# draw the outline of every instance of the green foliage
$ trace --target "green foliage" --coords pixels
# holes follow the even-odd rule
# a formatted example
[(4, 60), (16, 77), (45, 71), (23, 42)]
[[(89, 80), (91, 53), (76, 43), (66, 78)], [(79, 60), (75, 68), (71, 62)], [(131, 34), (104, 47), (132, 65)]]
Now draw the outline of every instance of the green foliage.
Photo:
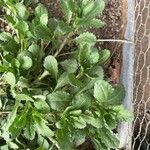
[(98, 63), (103, 64), (104, 63), (109, 59), (110, 55), (110, 51), (106, 49), (104, 51), (103, 49), (100, 53), (100, 62)]
[(92, 33), (86, 32), (82, 34), (80, 34), (76, 39), (76, 41), (80, 46), (81, 47), (85, 46), (83, 45), (94, 46), (96, 42), (96, 36)]
[(96, 82), (94, 88), (94, 96), (100, 103), (104, 102), (108, 102), (109, 98), (108, 100), (109, 94), (110, 96), (113, 92), (113, 89), (111, 85), (107, 82), (103, 80), (100, 80)]
[(50, 74), (53, 78), (57, 79), (58, 69), (58, 65), (57, 61), (54, 56), (47, 56), (44, 61), (44, 67)]
[(68, 73), (75, 73), (77, 71), (78, 67), (78, 63), (76, 59), (68, 59), (64, 61), (61, 63), (62, 68), (63, 66), (64, 71), (66, 71)]
[(111, 53), (107, 50), (100, 50), (95, 47), (97, 40), (95, 34), (88, 32), (90, 28), (99, 28), (105, 24), (96, 17), (103, 12), (105, 4), (103, 0), (61, 0), (60, 3), (64, 17), (63, 21), (56, 18), (48, 18), (48, 13), (46, 9), (42, 4), (38, 4), (33, 12), (27, 7), (33, 2), (30, 0), (22, 0), (21, 2), (16, 0), (1, 0), (0, 5), (7, 11), (3, 18), (12, 29), (12, 33), (0, 32), (0, 110), (0, 149), (28, 149), (47, 150), (51, 149), (70, 150), (76, 149), (77, 147), (85, 142), (86, 138), (90, 138), (96, 150), (104, 150), (117, 149), (119, 143), (118, 136), (113, 131), (119, 122), (131, 120), (133, 116), (120, 104), (125, 94), (123, 86), (113, 86), (104, 80), (104, 76), (103, 64), (107, 61)]
[(71, 99), (69, 94), (65, 92), (59, 91), (52, 93), (47, 96), (47, 100), (50, 106), (53, 110), (61, 111), (66, 109), (69, 104), (70, 100)]

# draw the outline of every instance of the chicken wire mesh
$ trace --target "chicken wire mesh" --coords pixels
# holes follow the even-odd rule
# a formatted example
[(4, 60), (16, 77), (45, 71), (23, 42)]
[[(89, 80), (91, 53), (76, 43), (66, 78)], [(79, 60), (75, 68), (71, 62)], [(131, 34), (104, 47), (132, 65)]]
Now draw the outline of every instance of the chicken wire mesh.
[(134, 78), (134, 84), (133, 105), (135, 117), (132, 128), (133, 133), (132, 138), (132, 150), (150, 150), (150, 0), (135, 0), (135, 26), (134, 41), (135, 51)]

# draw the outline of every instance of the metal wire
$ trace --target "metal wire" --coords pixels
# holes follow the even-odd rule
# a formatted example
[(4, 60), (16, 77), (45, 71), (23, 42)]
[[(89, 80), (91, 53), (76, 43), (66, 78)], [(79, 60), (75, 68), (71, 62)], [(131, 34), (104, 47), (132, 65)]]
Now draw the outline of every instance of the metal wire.
[(134, 37), (135, 45), (135, 71), (134, 78), (134, 96), (133, 103), (135, 118), (133, 123), (132, 132), (133, 130), (132, 139), (132, 150), (150, 150), (150, 1), (148, 0), (135, 0), (135, 39)]

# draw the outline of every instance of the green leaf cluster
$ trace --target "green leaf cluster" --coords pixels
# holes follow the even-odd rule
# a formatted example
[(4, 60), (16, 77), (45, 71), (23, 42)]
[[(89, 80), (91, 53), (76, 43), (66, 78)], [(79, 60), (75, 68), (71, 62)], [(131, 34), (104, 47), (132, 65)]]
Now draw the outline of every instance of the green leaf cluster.
[(104, 150), (117, 149), (119, 142), (118, 136), (113, 132), (119, 122), (127, 121), (133, 117), (121, 104), (125, 94), (124, 88), (121, 85), (113, 86), (104, 79), (104, 75), (103, 64), (110, 58), (110, 53), (108, 49), (100, 50), (95, 46), (97, 41), (96, 36), (92, 33), (88, 32), (90, 28), (97, 28), (101, 27), (105, 24), (97, 18), (103, 12), (105, 4), (103, 0), (60, 0), (60, 6), (64, 15), (62, 20), (55, 18), (49, 18), (47, 10), (42, 4), (38, 4), (34, 10), (30, 10), (29, 7), (32, 2), (31, 0), (1, 0), (0, 3), (5, 10), (5, 14), (2, 19), (12, 28), (10, 33), (4, 32), (0, 33), (0, 128), (0, 149), (22, 149), (53, 150), (57, 149), (64, 150), (70, 150), (77, 149), (77, 147), (85, 142), (87, 138), (90, 138), (96, 150)]

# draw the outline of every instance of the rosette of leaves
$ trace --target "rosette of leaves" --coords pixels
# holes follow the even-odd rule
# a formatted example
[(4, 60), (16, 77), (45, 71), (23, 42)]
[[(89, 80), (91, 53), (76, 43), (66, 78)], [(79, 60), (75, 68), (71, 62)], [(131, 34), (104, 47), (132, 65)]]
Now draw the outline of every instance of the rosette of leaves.
[(113, 132), (119, 122), (128, 121), (132, 115), (121, 106), (121, 101), (124, 97), (124, 87), (119, 85), (114, 87), (104, 80), (104, 72), (102, 66), (110, 56), (109, 50), (100, 50), (95, 47), (97, 40), (94, 34), (87, 31), (90, 28), (97, 28), (102, 27), (104, 23), (100, 20), (95, 18), (104, 10), (105, 4), (103, 0), (60, 0), (60, 4), (64, 17), (63, 21), (56, 18), (48, 18), (48, 13), (46, 9), (42, 4), (38, 4), (34, 11), (30, 11), (28, 8), (32, 1), (24, 0), (20, 2), (15, 0), (1, 0), (0, 4), (4, 9), (6, 13), (2, 18), (10, 27), (12, 31), (11, 33), (4, 32), (0, 33), (0, 123), (0, 147), (2, 150), (6, 149), (28, 149), (47, 150), (51, 149), (70, 150), (77, 149), (78, 146), (85, 142), (86, 138), (90, 138), (96, 150), (102, 150), (117, 149), (119, 142), (118, 136)]

